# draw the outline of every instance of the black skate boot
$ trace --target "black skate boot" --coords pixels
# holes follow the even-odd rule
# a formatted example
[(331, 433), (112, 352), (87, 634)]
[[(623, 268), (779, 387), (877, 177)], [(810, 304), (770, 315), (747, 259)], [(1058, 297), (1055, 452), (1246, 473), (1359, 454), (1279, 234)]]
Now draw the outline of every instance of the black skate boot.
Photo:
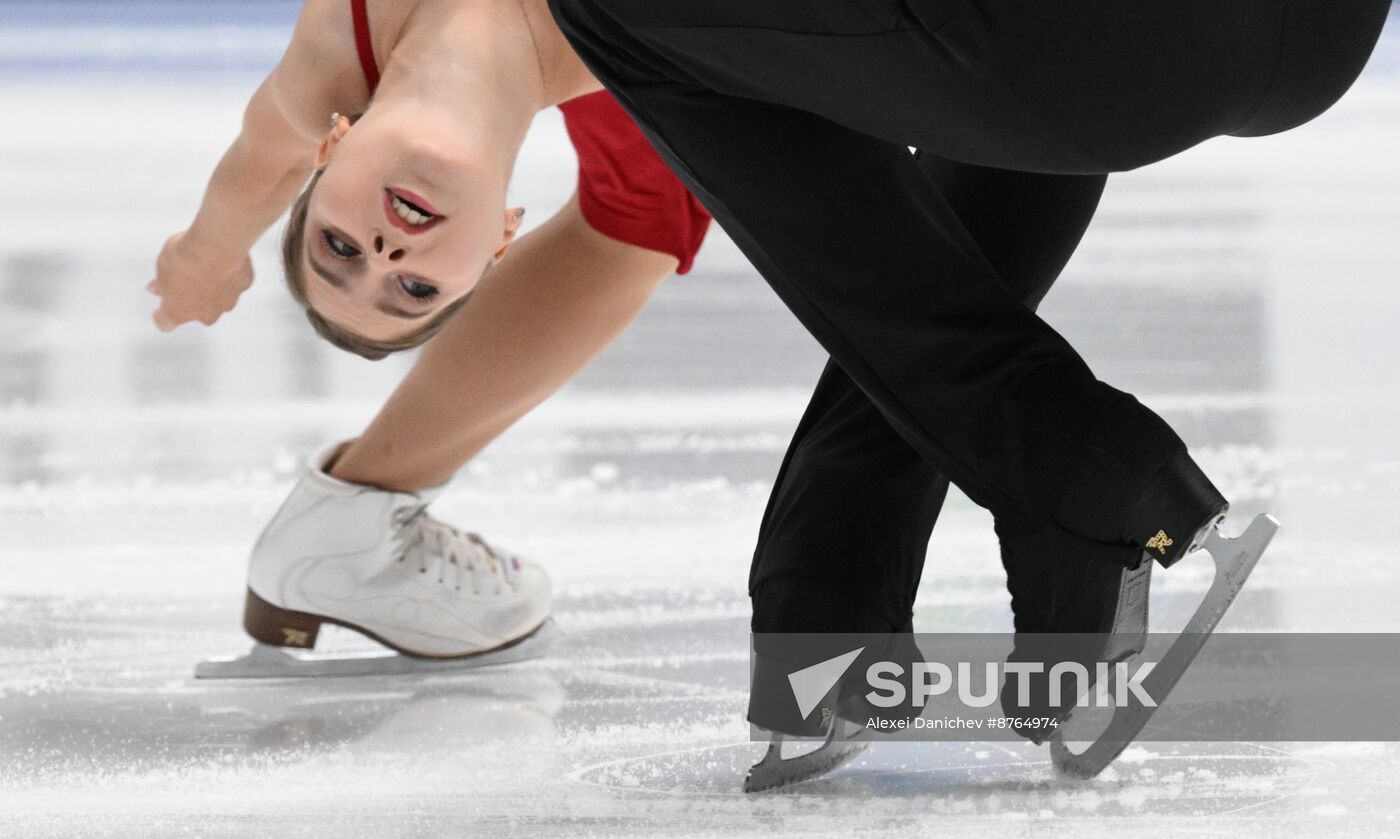
[[(744, 782), (744, 792), (758, 792), (817, 778), (858, 756), (866, 747), (866, 721), (874, 717), (888, 718), (911, 715), (909, 710), (874, 709), (863, 699), (864, 681), (858, 677), (838, 678), (810, 708), (793, 704), (794, 689), (790, 677), (806, 668), (823, 666), (833, 656), (850, 658), (834, 665), (848, 674), (862, 674), (871, 660), (906, 662), (907, 667), (920, 657), (912, 633), (912, 620), (907, 617), (901, 626), (815, 581), (787, 577), (764, 581), (754, 593), (751, 687), (748, 721), (772, 737), (763, 758), (751, 768)], [(882, 650), (869, 648), (871, 636), (892, 639)], [(822, 634), (820, 646), (802, 635)]]
[(1096, 555), (1130, 568), (1142, 561), (1134, 546), (1166, 569), (1201, 546), (1212, 529), (1224, 519), (1229, 504), (1188, 454), (1184, 443), (1163, 420), (1131, 396), (1104, 386), (1104, 408), (1095, 420), (1074, 470), (1062, 482), (1053, 520), (1061, 528), (1053, 541), (1086, 555)]
[[(1056, 768), (1069, 775), (1082, 778), (1094, 777), (1110, 764), (1135, 738), (1184, 674), (1234, 600), (1278, 529), (1278, 523), (1269, 515), (1258, 515), (1239, 537), (1226, 538), (1213, 520), (1202, 534), (1193, 535), (1182, 555), (1197, 547), (1207, 552), (1215, 563), (1215, 573), (1212, 585), (1182, 632), (1141, 682), (1141, 690), (1157, 704), (1144, 705), (1135, 693), (1128, 693), (1125, 704), (1117, 707), (1107, 728), (1083, 753), (1071, 752), (1058, 730), (1051, 735), (1051, 756)], [(1111, 670), (1110, 681), (1115, 683), (1121, 671)], [(1181, 557), (1171, 558), (1170, 550), (1166, 556), (1173, 562)]]
[[(1126, 567), (1070, 547), (1050, 545), (1043, 533), (1017, 529), (998, 519), (996, 527), (1012, 600), (1015, 635), (1008, 662), (1040, 664), (1039, 673), (1008, 676), (1001, 690), (1001, 703), (1004, 713), (1015, 721), (1014, 730), (1039, 746), (1069, 717), (1077, 698), (1093, 686), (1099, 661), (1113, 665), (1142, 651), (1146, 638), (1152, 564), (1140, 552), (1137, 566)], [(1050, 673), (1058, 664), (1076, 664), (1083, 668), (1088, 679), (1075, 678), (1072, 671), (1052, 687)]]
[(1224, 521), (1228, 507), (1227, 501), (1183, 449), (1171, 456), (1157, 471), (1130, 513), (1128, 521), (1129, 537), (1133, 543), (1141, 546), (1146, 556), (1167, 569), (1183, 557), (1201, 548), (1212, 531)]
[[(1277, 522), (1268, 515), (1259, 515), (1238, 538), (1226, 538), (1220, 531), (1229, 504), (1181, 447), (1160, 459), (1144, 489), (1126, 510), (1126, 533), (1106, 532), (1094, 536), (1127, 537), (1123, 548), (1069, 535), (1044, 535), (1029, 541), (1022, 534), (1011, 539), (1012, 561), (1019, 567), (1033, 560), (1027, 552), (1036, 548), (1042, 560), (1070, 567), (1069, 580), (1094, 557), (1120, 563), (1122, 571), (1089, 575), (1095, 582), (1076, 591), (1054, 587), (1055, 600), (1070, 597), (1071, 607), (1061, 602), (1031, 613), (1039, 631), (1092, 633), (1079, 640), (1017, 640), (1015, 655), (1042, 662), (1115, 663), (1141, 651), (1147, 627), (1147, 570), (1153, 562), (1168, 568), (1193, 551), (1205, 549), (1216, 563), (1215, 580), (1185, 629), (1142, 681), (1141, 690), (1158, 704), (1145, 706), (1133, 691), (1115, 711), (1106, 731), (1084, 752), (1075, 754), (1065, 745), (1060, 728), (1078, 698), (1062, 695), (1052, 704), (1048, 677), (1035, 684), (1025, 708), (1002, 692), (1004, 706), (1010, 703), (1018, 715), (1049, 720), (1049, 726), (1032, 726), (1025, 732), (1035, 743), (1050, 738), (1052, 759), (1058, 769), (1078, 777), (1094, 777), (1127, 747), (1183, 675), (1233, 601), (1278, 528)], [(1159, 420), (1144, 409), (1128, 413), (1127, 433), (1147, 435)], [(1104, 459), (1096, 465), (1100, 474), (1112, 474)], [(1080, 503), (1088, 497), (1082, 479), (1077, 491)], [(1141, 604), (1136, 606), (1129, 595), (1140, 588)], [(1092, 687), (1097, 666), (1079, 692)], [(1115, 668), (1108, 671), (1113, 682), (1121, 671)], [(1105, 505), (1122, 503), (1105, 495)], [(1115, 628), (1104, 636), (1106, 624)]]

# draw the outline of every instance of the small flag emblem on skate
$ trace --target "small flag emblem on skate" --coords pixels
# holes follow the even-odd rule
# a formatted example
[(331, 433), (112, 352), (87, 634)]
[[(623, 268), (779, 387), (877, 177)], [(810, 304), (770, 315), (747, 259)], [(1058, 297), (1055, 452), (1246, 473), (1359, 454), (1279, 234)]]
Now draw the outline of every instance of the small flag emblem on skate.
[(310, 646), (309, 632), (303, 630), (284, 626), (281, 630), (284, 636), (285, 642), (288, 646), (296, 646), (305, 647)]

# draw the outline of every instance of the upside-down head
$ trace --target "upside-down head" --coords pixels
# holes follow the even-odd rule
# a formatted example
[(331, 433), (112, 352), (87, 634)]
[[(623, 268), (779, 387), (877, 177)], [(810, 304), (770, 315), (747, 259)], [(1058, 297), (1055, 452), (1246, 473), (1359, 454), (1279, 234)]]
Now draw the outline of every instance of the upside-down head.
[(520, 226), (520, 211), (504, 210), (506, 180), (480, 159), (463, 151), (452, 128), (416, 111), (409, 120), (379, 107), (354, 124), (340, 116), (318, 151), (313, 177), (293, 206), (283, 240), (282, 255), (287, 284), (317, 332), (336, 346), (373, 360), (420, 345), (441, 330), (461, 308), (483, 276), (505, 253)]

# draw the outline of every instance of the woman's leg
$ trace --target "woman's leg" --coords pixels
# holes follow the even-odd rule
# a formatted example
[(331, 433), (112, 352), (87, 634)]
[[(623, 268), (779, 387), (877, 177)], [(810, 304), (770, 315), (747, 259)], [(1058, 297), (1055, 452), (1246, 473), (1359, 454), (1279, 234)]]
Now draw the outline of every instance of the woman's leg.
[[(1146, 542), (1174, 545), (1159, 558), (1168, 565), (1184, 553), (1196, 528), (1212, 521), (1224, 504), (1168, 426), (1134, 399), (1099, 382), (1065, 341), (1003, 288), (989, 257), (967, 233), (938, 186), (911, 178), (906, 143), (958, 160), (1029, 170), (1099, 172), (1143, 164), (1218, 134), (1243, 128), (1266, 104), (1275, 66), (1296, 58), (1281, 51), (1292, 35), (1284, 9), (1334, 7), (1319, 0), (1293, 2), (1128, 4), (1115, 2), (1016, 3), (928, 0), (924, 2), (687, 4), (676, 0), (552, 0), (551, 9), (571, 43), (794, 312), (909, 443), (978, 502), (1013, 524), (1126, 565), (1135, 563)], [(1359, 35), (1334, 49), (1303, 53), (1310, 70), (1331, 75), (1333, 65), (1359, 68), (1383, 20), (1385, 3), (1369, 0), (1349, 23)], [(1145, 340), (1170, 340), (1177, 311)]]
[[(483, 655), (534, 636), (552, 611), (552, 585), (540, 566), (434, 517), (426, 510), (441, 486), (473, 453), (579, 370), (634, 318), (658, 282), (676, 268), (678, 258), (615, 241), (593, 230), (574, 204), (522, 239), (481, 286), (472, 301), (432, 343), (369, 430), (354, 446), (336, 445), (315, 454), (255, 544), (250, 558), (244, 626), (257, 641), (275, 646), (314, 647), (323, 622), (341, 623), (409, 655), (455, 658)], [(432, 609), (419, 608), (425, 595), (434, 598)]]
[(523, 238), (481, 285), (468, 306), (423, 351), (408, 375), (361, 437), (349, 444), (330, 469), (332, 476), (352, 483), (411, 493), (444, 482), (476, 453), (595, 358), (636, 317), (660, 281), (677, 267), (675, 257), (624, 244), (593, 231), (578, 213), (563, 212)]

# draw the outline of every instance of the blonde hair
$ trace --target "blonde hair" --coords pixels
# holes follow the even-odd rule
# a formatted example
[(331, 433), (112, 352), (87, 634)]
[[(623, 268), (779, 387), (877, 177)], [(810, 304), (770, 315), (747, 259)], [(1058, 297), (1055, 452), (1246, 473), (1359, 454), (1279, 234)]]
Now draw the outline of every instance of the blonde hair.
[(355, 334), (330, 322), (310, 305), (305, 292), (304, 255), (306, 222), (310, 200), (320, 175), (319, 171), (314, 174), (306, 187), (291, 208), (289, 220), (282, 239), (282, 260), (286, 282), (292, 296), (302, 307), (308, 320), (319, 335), (336, 347), (370, 360), (380, 360), (393, 353), (415, 348), (422, 345), (444, 328), (456, 313), (467, 304), (471, 291), (452, 302), (425, 324), (401, 337), (385, 341), (369, 339)]

